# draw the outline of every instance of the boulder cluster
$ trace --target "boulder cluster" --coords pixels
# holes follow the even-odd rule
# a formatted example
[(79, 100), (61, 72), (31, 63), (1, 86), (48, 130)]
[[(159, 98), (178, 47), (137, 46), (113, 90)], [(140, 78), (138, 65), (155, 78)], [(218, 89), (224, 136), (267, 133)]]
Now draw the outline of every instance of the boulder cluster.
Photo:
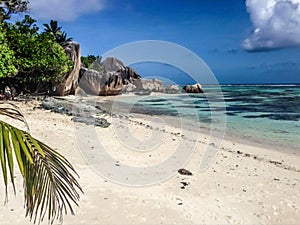
[(78, 85), (81, 91), (83, 91), (88, 94), (97, 95), (116, 95), (127, 92), (143, 92), (147, 93), (152, 92), (162, 92), (163, 88), (163, 84), (160, 80), (154, 79), (150, 80), (141, 78), (141, 76), (132, 68), (124, 65), (119, 59), (112, 57), (108, 57), (102, 64), (103, 71), (99, 71), (82, 67), (79, 73), (79, 83)]
[[(73, 68), (65, 75), (63, 80), (56, 88), (56, 94), (62, 96), (75, 93), (95, 95), (116, 95), (129, 92), (137, 94), (149, 94), (153, 92), (177, 93), (181, 91), (179, 85), (170, 85), (163, 89), (163, 82), (157, 79), (144, 79), (132, 68), (124, 65), (122, 61), (114, 57), (108, 57), (96, 67), (102, 70), (97, 69), (87, 68), (81, 63), (80, 48), (79, 44), (74, 42), (68, 42), (64, 48), (66, 53), (73, 62)], [(188, 85), (183, 87), (182, 91), (188, 93), (201, 93), (203, 92), (200, 84), (196, 84), (192, 85)]]

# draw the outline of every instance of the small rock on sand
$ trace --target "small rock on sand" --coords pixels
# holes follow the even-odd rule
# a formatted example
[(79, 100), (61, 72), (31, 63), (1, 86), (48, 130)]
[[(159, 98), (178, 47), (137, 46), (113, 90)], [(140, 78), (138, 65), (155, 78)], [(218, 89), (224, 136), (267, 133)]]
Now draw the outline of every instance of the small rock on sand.
[(191, 176), (193, 175), (189, 170), (181, 168), (181, 169), (178, 170), (178, 173), (182, 175)]

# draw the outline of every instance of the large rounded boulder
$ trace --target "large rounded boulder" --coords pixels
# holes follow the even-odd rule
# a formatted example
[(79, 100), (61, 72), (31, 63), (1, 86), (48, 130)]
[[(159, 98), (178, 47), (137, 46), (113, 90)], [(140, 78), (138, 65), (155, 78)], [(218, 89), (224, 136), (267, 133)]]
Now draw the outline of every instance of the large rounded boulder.
[(125, 66), (122, 61), (114, 57), (108, 57), (104, 60), (103, 65), (103, 67), (106, 72), (109, 73), (118, 71), (124, 68), (125, 68)]

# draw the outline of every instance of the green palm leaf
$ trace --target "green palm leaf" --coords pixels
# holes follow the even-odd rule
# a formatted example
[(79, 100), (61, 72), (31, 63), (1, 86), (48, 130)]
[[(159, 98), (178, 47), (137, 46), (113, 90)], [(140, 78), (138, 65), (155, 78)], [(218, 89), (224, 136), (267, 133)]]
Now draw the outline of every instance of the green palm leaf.
[(56, 21), (51, 20), (50, 23), (51, 24), (43, 24), (44, 26), (44, 32), (47, 33), (48, 33), (53, 36), (56, 42), (63, 46), (68, 42), (73, 40), (74, 39), (70, 37), (68, 38), (66, 33), (63, 31), (61, 26), (58, 26), (58, 22)]
[[(14, 158), (16, 159), (18, 167), (23, 178), (24, 184), (24, 190), (26, 213), (34, 223), (42, 221), (47, 214), (48, 221), (52, 224), (56, 218), (62, 221), (64, 213), (70, 212), (74, 214), (72, 203), (78, 205), (79, 196), (78, 191), (82, 190), (74, 175), (78, 176), (72, 165), (67, 160), (67, 159), (47, 145), (35, 139), (27, 132), (17, 128), (3, 121), (0, 121), (0, 159), (6, 194), (5, 201), (7, 201), (7, 189), (9, 176), (15, 192), (14, 173)], [(25, 119), (17, 109), (12, 109), (8, 107), (0, 107), (0, 114), (26, 123)]]

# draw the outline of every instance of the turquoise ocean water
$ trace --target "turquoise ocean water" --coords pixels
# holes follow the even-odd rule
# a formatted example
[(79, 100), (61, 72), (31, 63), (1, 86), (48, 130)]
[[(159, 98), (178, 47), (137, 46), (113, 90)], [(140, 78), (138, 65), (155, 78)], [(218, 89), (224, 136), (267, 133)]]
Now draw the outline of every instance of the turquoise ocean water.
[[(300, 85), (225, 85), (221, 86), (203, 86), (204, 94), (171, 94), (153, 95), (140, 97), (136, 96), (117, 99), (126, 104), (135, 104), (131, 112), (152, 115), (166, 116), (185, 119), (193, 124), (199, 123), (204, 128), (209, 128), (211, 123), (223, 125), (222, 121), (226, 120), (226, 136), (235, 139), (242, 139), (252, 143), (272, 146), (277, 149), (297, 151), (300, 154)], [(216, 91), (221, 89), (221, 92)]]

